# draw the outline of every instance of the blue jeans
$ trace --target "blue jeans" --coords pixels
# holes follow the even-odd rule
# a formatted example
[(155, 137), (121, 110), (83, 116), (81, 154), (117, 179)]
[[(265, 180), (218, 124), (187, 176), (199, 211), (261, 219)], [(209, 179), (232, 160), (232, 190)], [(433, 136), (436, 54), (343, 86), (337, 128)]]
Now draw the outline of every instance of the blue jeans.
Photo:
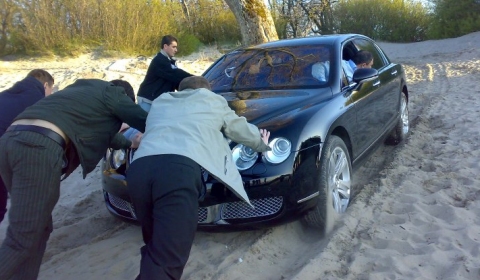
[[(130, 127), (123, 132), (123, 134), (128, 140), (132, 141), (132, 140), (139, 131), (137, 129)], [(147, 112), (149, 112), (151, 107), (151, 103), (145, 102), (145, 98), (139, 97), (138, 98), (138, 104), (141, 108)]]
[(147, 102), (150, 101), (142, 97), (137, 97), (137, 102), (139, 106), (147, 112), (149, 112), (151, 107), (151, 102), (153, 101)]

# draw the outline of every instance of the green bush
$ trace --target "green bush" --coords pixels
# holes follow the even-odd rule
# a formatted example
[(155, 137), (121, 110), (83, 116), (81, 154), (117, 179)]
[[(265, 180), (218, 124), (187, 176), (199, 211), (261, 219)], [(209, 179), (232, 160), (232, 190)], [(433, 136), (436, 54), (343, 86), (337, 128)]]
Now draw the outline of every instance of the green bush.
[[(78, 51), (95, 50), (111, 51), (132, 54), (152, 55), (160, 50), (159, 42), (164, 35), (170, 34), (179, 38), (179, 54), (186, 55), (197, 50), (202, 43), (207, 44), (239, 42), (241, 38), (240, 29), (233, 14), (223, 0), (199, 0), (188, 3), (189, 13), (182, 9), (180, 1), (111, 0), (107, 1), (89, 0), (2, 0), (0, 7), (0, 14), (6, 23), (0, 27), (0, 55), (11, 53), (40, 54), (75, 55)], [(4, 15), (11, 15), (15, 12), (16, 17)]]
[(189, 23), (185, 23), (185, 25), (190, 24), (192, 31), (199, 40), (206, 44), (212, 44), (233, 43), (241, 40), (241, 35), (239, 26), (233, 14), (223, 0), (198, 0), (194, 10), (190, 10), (191, 17)]
[(476, 0), (433, 0), (434, 4), (434, 7), (432, 15), (432, 22), (428, 32), (429, 38), (434, 39), (456, 37), (480, 30), (480, 1)]
[(179, 42), (178, 43), (178, 51), (177, 56), (185, 56), (195, 52), (199, 50), (199, 49), (202, 44), (194, 35), (190, 34), (181, 34), (178, 36), (176, 36)]
[[(17, 7), (0, 5), (0, 15), (13, 10), (18, 11), (17, 16), (5, 23), (8, 28), (5, 32), (10, 35), (3, 50), (24, 52), (28, 54), (52, 53), (68, 55), (75, 54), (78, 50), (93, 49), (101, 46), (105, 49), (126, 53), (151, 55), (159, 50), (158, 41), (165, 34), (178, 34), (180, 24), (170, 15), (182, 13), (180, 3), (171, 1), (117, 0), (102, 1), (92, 0), (77, 1), (73, 0), (5, 0)], [(15, 34), (15, 40), (11, 40)]]
[(395, 42), (409, 42), (425, 40), (427, 29), (429, 22), (429, 16), (427, 8), (423, 6), (420, 2), (399, 0), (340, 0), (334, 9), (338, 33), (356, 33), (363, 34), (377, 40), (381, 40)]

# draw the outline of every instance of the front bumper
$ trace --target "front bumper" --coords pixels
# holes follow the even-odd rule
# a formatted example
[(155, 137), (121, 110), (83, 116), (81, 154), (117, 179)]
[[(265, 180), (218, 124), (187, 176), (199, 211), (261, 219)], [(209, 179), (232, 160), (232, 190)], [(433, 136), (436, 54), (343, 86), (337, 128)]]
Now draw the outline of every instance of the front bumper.
[[(318, 167), (315, 163), (315, 155), (319, 153), (316, 149), (312, 156), (304, 156), (298, 158), (304, 159), (294, 164), (280, 165), (267, 171), (263, 163), (242, 174), (244, 181), (244, 186), (253, 208), (238, 198), (227, 188), (223, 184), (216, 182), (214, 178), (208, 177), (207, 189), (203, 200), (199, 202), (198, 215), (198, 229), (243, 229), (269, 227), (297, 219), (316, 205), (318, 194), (317, 175), (319, 174)], [(120, 170), (121, 174), (109, 166), (108, 161), (104, 161), (102, 167), (102, 182), (107, 209), (114, 215), (128, 221), (136, 221), (135, 209), (129, 197), (123, 169)], [(252, 170), (264, 170), (255, 174)], [(289, 166), (297, 166), (292, 170)]]
[[(204, 200), (199, 203), (198, 214), (198, 229), (219, 229), (223, 228), (227, 229), (232, 228), (250, 229), (269, 227), (287, 222), (299, 217), (303, 212), (315, 205), (314, 201), (310, 200), (300, 203), (290, 201), (287, 195), (292, 183), (284, 178), (281, 180), (276, 180), (267, 186), (261, 185), (246, 189), (250, 198), (250, 202), (255, 208), (250, 207), (246, 202), (238, 200), (234, 195), (232, 195), (219, 199), (217, 195), (212, 193), (215, 188), (210, 183), (207, 187), (207, 193)], [(107, 209), (114, 215), (128, 221), (136, 222), (137, 220), (134, 205), (130, 202), (124, 176), (117, 174), (113, 175), (104, 173), (103, 180), (104, 197)]]

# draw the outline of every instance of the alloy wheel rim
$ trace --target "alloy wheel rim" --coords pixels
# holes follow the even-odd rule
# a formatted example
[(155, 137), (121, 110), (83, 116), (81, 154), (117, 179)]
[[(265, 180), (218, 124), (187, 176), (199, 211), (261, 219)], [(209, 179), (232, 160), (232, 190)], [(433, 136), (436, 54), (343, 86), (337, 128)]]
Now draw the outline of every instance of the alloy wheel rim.
[(408, 109), (406, 99), (404, 95), (402, 95), (402, 100), (401, 109), (402, 107), (401, 114), (401, 118), (403, 126), (402, 127), (402, 131), (405, 136), (408, 132), (409, 130), (409, 126)]
[(328, 170), (329, 177), (328, 180), (328, 185), (329, 191), (332, 197), (332, 201), (334, 209), (337, 213), (341, 213), (345, 212), (350, 200), (351, 176), (348, 162), (347, 157), (345, 153), (340, 147), (336, 147), (333, 151), (329, 159)]

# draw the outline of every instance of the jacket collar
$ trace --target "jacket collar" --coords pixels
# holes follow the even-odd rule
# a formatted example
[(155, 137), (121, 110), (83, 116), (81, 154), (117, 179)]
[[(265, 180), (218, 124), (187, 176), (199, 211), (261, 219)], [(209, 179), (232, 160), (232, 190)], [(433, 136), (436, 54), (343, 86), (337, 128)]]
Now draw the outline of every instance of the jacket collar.
[(170, 57), (163, 49), (159, 52), (166, 57), (168, 59), (173, 62), (175, 62), (175, 58), (174, 57)]

